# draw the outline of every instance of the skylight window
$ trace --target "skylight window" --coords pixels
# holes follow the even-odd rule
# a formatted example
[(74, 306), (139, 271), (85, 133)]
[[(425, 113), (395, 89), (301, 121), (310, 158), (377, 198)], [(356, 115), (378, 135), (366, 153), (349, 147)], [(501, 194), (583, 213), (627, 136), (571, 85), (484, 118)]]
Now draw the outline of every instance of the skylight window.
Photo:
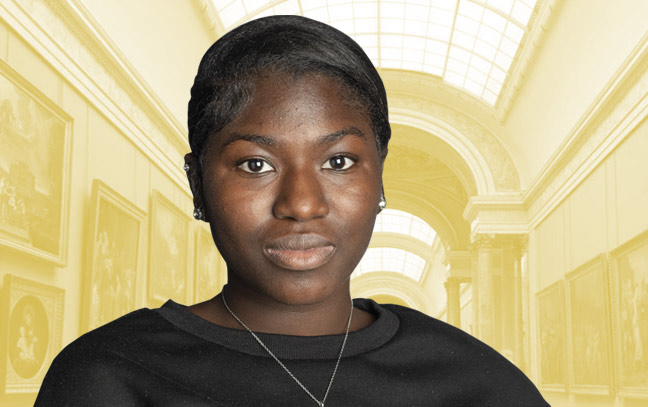
[(423, 220), (413, 215), (403, 211), (392, 209), (384, 209), (377, 217), (373, 232), (378, 233), (383, 232), (401, 234), (420, 240), (428, 245), (432, 245), (436, 236), (436, 232)]
[(442, 77), (445, 81), (466, 91), (494, 106), (508, 74), (527, 27), (537, 0), (303, 0), (212, 0), (223, 25), (228, 30), (251, 19), (278, 14), (299, 14), (330, 24), (354, 38), (378, 67), (419, 71)]
[(401, 249), (393, 248), (369, 248), (352, 274), (352, 278), (368, 273), (382, 271), (399, 273), (419, 283), (425, 269), (426, 261), (418, 255)]

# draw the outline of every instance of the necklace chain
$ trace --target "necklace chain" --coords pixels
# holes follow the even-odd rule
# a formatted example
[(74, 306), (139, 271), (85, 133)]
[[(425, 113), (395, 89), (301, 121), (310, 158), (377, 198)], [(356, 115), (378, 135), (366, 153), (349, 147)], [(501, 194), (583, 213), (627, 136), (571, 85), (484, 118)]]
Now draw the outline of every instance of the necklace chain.
[(223, 288), (221, 295), (222, 300), (226, 308), (233, 318), (247, 330), (267, 353), (278, 363), (299, 386), (316, 402), (318, 406), (323, 407), (327, 398), (336, 374), (348, 337), (353, 311), (353, 301), (351, 301), (351, 308), (348, 320), (345, 334), (339, 354), (333, 372), (323, 399), (321, 401), (316, 398), (273, 353), (249, 327), (240, 319), (235, 315), (228, 305), (225, 296), (225, 291)]

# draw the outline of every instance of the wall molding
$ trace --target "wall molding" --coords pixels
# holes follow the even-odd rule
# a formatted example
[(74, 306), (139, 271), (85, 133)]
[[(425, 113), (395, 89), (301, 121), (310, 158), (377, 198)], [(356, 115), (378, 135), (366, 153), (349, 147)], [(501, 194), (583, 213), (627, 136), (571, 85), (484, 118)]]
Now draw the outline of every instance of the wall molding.
[(536, 7), (536, 10), (531, 18), (532, 21), (530, 29), (527, 33), (511, 65), (511, 70), (506, 79), (495, 107), (495, 116), (500, 124), (504, 124), (512, 107), (513, 102), (522, 86), (527, 72), (530, 68), (534, 58), (537, 54), (537, 49), (541, 46), (556, 10), (558, 8), (560, 0), (541, 0)]
[(648, 33), (646, 33), (575, 125), (532, 183), (529, 189), (519, 194), (484, 196), (471, 197), (464, 212), (464, 217), (471, 225), (471, 238), (480, 233), (510, 234), (530, 232), (561, 204), (614, 150), (648, 115)]
[(528, 218), (526, 206), (524, 204), (521, 194), (511, 194), (507, 196), (478, 196), (470, 198), (462, 216), (470, 223), (470, 238), (471, 242), (475, 242), (476, 238), (481, 235), (524, 235), (528, 234)]
[(211, 0), (193, 0), (196, 5), (198, 9), (202, 14), (205, 21), (210, 30), (214, 33), (216, 39), (217, 39), (224, 35), (227, 31), (224, 26), (220, 18), (216, 9)]
[(551, 213), (597, 166), (601, 164), (648, 114), (648, 31), (572, 129), (524, 194), (523, 201), (529, 212), (529, 229), (532, 229)]
[(0, 4), (0, 17), (51, 66), (64, 79), (82, 95), (102, 114), (156, 166), (190, 198), (191, 194), (182, 167), (181, 153), (189, 151), (186, 130), (131, 65), (79, 0), (26, 0), (16, 1), (9, 0)]

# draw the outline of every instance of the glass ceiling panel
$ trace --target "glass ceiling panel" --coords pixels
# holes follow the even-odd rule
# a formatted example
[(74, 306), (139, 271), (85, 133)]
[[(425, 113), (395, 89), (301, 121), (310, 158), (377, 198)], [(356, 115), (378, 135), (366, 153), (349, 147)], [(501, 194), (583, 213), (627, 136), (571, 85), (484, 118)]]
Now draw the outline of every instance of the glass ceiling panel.
[(212, 0), (226, 30), (252, 19), (275, 14), (299, 14), (330, 24), (351, 36), (360, 44), (377, 67), (418, 71), (435, 75), (494, 106), (511, 67), (514, 58), (524, 35), (537, 0)]
[(419, 282), (424, 271), (426, 263), (424, 259), (415, 254), (401, 249), (393, 248), (369, 248), (360, 262), (352, 274), (351, 278), (354, 278), (367, 273), (380, 271), (395, 272)]
[[(352, 279), (365, 273), (381, 271), (395, 272), (419, 282), (426, 267), (426, 261), (421, 257), (406, 250), (387, 247), (368, 249), (353, 273)], [(377, 217), (373, 233), (393, 233), (405, 235), (421, 241), (426, 244), (431, 246), (436, 238), (436, 233), (425, 221), (413, 215), (403, 211), (392, 209), (384, 209)]]
[(409, 213), (403, 211), (392, 209), (385, 209), (377, 216), (373, 232), (375, 233), (386, 232), (406, 235), (421, 241), (428, 245), (432, 245), (436, 236), (436, 232), (423, 220)]

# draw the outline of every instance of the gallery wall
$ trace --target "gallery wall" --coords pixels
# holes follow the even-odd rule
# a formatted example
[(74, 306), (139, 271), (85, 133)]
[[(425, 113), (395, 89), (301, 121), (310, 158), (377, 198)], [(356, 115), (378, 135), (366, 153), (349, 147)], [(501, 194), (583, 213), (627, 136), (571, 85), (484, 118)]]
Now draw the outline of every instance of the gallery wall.
[[(536, 334), (531, 339), (535, 342), (538, 383), (550, 401), (558, 405), (581, 405), (608, 406), (615, 402), (641, 406), (648, 396), (648, 232), (648, 166), (646, 159), (648, 152), (648, 122), (644, 113), (636, 116), (638, 122), (623, 130), (624, 139), (591, 170), (552, 211), (533, 228), (529, 235), (529, 270), (534, 280), (536, 305), (534, 311), (538, 318)], [(633, 87), (644, 88), (640, 79)], [(641, 103), (645, 103), (646, 94), (642, 91)]]
[[(184, 304), (210, 298), (223, 281), (224, 266), (214, 246), (206, 224), (193, 221), (193, 204), (183, 172), (183, 145), (168, 135), (166, 126), (154, 117), (144, 117), (139, 123), (151, 123), (145, 130), (106, 115), (112, 111), (81, 92), (5, 21), (0, 19), (0, 155), (0, 279), (2, 283), (2, 346), (8, 353), (1, 358), (2, 394), (0, 406), (31, 405), (52, 358), (67, 344), (88, 330), (137, 308), (158, 306), (168, 297)], [(138, 113), (124, 103), (120, 108), (133, 117)], [(137, 138), (148, 137), (149, 148)], [(107, 97), (101, 103), (111, 103)]]

